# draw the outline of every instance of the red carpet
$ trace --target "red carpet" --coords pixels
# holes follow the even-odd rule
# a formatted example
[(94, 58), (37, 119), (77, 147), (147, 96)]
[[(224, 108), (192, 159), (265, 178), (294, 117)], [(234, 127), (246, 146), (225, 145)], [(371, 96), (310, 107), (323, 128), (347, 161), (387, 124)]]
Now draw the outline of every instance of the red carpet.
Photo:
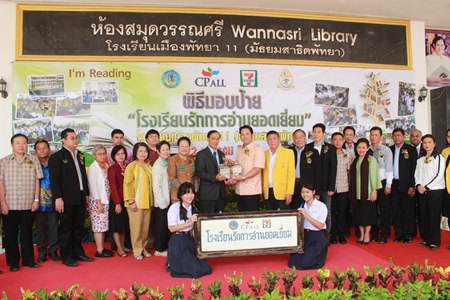
[[(128, 290), (133, 282), (151, 287), (159, 286), (160, 290), (165, 292), (167, 300), (168, 293), (166, 288), (184, 283), (186, 293), (188, 293), (191, 279), (182, 279), (172, 278), (164, 269), (165, 258), (159, 257), (146, 258), (142, 261), (137, 261), (131, 256), (124, 258), (116, 256), (112, 258), (100, 258), (91, 263), (81, 263), (79, 267), (72, 268), (50, 261), (41, 264), (40, 268), (34, 269), (22, 266), (19, 272), (13, 273), (8, 270), (4, 254), (0, 256), (0, 269), (4, 272), (0, 276), (0, 291), (5, 291), (10, 299), (20, 299), (20, 288), (33, 290), (42, 287), (50, 291), (59, 287), (66, 289), (76, 282), (85, 289), (85, 294), (89, 294), (90, 289), (111, 290), (117, 290), (122, 287)], [(356, 244), (356, 237), (351, 237), (347, 245), (334, 245), (330, 246), (325, 267), (333, 271), (337, 268), (339, 271), (343, 271), (348, 267), (353, 267), (361, 271), (364, 265), (374, 266), (378, 264), (385, 266), (389, 266), (389, 258), (392, 257), (395, 264), (404, 265), (415, 261), (422, 265), (427, 258), (430, 264), (435, 263), (439, 266), (450, 266), (450, 251), (445, 248), (450, 242), (450, 232), (442, 231), (442, 247), (433, 252), (427, 248), (420, 248), (415, 245), (420, 240), (416, 238), (412, 244), (393, 243), (391, 239), (385, 246), (374, 242), (367, 246)], [(212, 266), (214, 274), (201, 278), (205, 292), (210, 283), (218, 279), (222, 280), (222, 290), (225, 295), (229, 294), (223, 275), (231, 276), (234, 271), (245, 273), (242, 290), (248, 290), (247, 283), (252, 275), (260, 277), (266, 267), (270, 271), (283, 271), (287, 266), (288, 254), (279, 255), (208, 259), (208, 263)], [(86, 253), (92, 257), (95, 252), (94, 244), (85, 244)], [(305, 275), (307, 271), (298, 271), (298, 277)], [(294, 282), (294, 286), (298, 286), (300, 282), (299, 278)], [(308, 271), (315, 276), (315, 271)]]

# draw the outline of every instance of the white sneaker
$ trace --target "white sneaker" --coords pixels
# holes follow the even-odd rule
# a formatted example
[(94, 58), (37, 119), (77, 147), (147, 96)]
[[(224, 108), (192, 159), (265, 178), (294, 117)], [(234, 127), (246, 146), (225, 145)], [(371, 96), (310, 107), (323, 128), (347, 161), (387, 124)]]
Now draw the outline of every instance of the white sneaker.
[(155, 251), (154, 254), (156, 256), (160, 256), (167, 257), (167, 251), (161, 251), (163, 252)]

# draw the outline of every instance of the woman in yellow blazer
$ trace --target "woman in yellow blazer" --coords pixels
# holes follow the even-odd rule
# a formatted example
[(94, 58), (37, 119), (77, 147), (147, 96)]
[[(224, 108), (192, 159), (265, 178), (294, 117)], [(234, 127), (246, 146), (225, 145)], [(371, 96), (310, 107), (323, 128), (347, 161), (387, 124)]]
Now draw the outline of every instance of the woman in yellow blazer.
[(267, 210), (287, 210), (292, 201), (292, 197), (294, 193), (295, 181), (295, 166), (293, 150), (282, 147), (280, 140), (279, 133), (275, 131), (269, 131), (267, 134), (267, 142), (270, 149), (265, 151), (265, 167), (263, 173), (263, 191), (264, 197), (267, 201)]
[(133, 152), (133, 161), (126, 168), (124, 176), (124, 201), (129, 216), (130, 232), (131, 241), (134, 255), (137, 260), (141, 260), (145, 257), (152, 256), (145, 250), (145, 246), (149, 232), (151, 209), (154, 201), (152, 183), (152, 168), (149, 162), (149, 148), (147, 144), (141, 142), (134, 145)]

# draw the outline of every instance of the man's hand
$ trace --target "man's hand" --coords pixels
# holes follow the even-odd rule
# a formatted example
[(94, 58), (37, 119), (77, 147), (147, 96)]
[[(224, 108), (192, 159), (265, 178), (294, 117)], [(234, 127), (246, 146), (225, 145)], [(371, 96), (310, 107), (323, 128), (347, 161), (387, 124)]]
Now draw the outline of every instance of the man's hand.
[(391, 193), (391, 188), (387, 188), (387, 186), (384, 191), (385, 196), (386, 195), (390, 195)]
[(65, 212), (64, 211), (64, 202), (62, 198), (57, 198), (55, 201), (55, 208), (56, 212), (61, 213)]

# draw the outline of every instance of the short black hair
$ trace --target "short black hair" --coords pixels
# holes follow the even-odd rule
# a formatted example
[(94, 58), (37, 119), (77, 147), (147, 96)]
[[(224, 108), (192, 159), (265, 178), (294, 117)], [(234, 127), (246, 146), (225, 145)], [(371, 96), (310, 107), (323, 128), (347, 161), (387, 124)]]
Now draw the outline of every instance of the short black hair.
[(128, 157), (126, 156), (128, 155), (127, 152), (126, 148), (122, 145), (117, 145), (113, 147), (111, 151), (111, 158), (115, 163), (116, 161), (115, 157), (117, 153), (121, 150), (123, 150), (125, 155), (125, 159), (126, 161)]
[(306, 133), (303, 129), (299, 128), (297, 129), (293, 132), (293, 136), (298, 132), (302, 132), (306, 137)]
[(219, 137), (221, 137), (221, 134), (216, 130), (210, 130), (207, 134), (207, 138), (209, 138), (212, 134), (217, 133), (219, 134)]
[(340, 136), (343, 138), (344, 138), (344, 134), (343, 134), (339, 132), (334, 132), (331, 137), (332, 140), (334, 137), (339, 135)]
[(145, 139), (147, 139), (149, 135), (154, 134), (156, 134), (158, 137), (159, 139), (160, 135), (158, 131), (154, 129), (149, 129), (151, 130), (148, 130), (145, 136)]
[(431, 134), (427, 134), (423, 136), (421, 140), (423, 141), (421, 142), (423, 142), (425, 138), (431, 138), (435, 144), (436, 142), (436, 138)]
[(113, 138), (115, 134), (120, 134), (124, 135), (124, 132), (120, 129), (115, 129), (111, 131), (111, 138)]
[(170, 150), (170, 143), (166, 141), (163, 141), (159, 142), (156, 146), (156, 148), (159, 152), (160, 150), (163, 145), (167, 145), (169, 148)]
[(326, 128), (325, 124), (321, 123), (317, 123), (312, 127), (313, 131), (315, 128), (321, 128), (324, 134), (326, 129)]
[(343, 133), (345, 136), (345, 132), (348, 130), (352, 130), (354, 135), (355, 133), (356, 135), (356, 131), (354, 127), (352, 126), (347, 126), (343, 129)]
[(49, 141), (47, 141), (44, 139), (39, 139), (41, 140), (37, 140), (34, 145), (34, 150), (36, 150), (38, 144), (45, 143), (50, 149), (50, 146), (48, 142)]
[(28, 143), (28, 137), (21, 133), (16, 133), (18, 134), (13, 135), (10, 140), (11, 144), (13, 144), (15, 138), (20, 137), (22, 137), (26, 139), (27, 145)]
[(401, 132), (403, 136), (405, 136), (405, 132), (404, 129), (398, 127), (396, 128), (392, 131), (392, 135), (397, 132)]
[(370, 145), (370, 143), (368, 139), (366, 138), (361, 138), (359, 139), (358, 139), (356, 143), (356, 147), (361, 143), (365, 143), (369, 149)]
[(71, 128), (68, 128), (64, 129), (61, 133), (61, 139), (66, 139), (69, 132), (70, 133), (76, 133), (75, 130), (74, 130)]
[(311, 191), (316, 191), (316, 188), (311, 184), (306, 184), (302, 185), (301, 189), (305, 188), (306, 189), (310, 190)]
[(241, 134), (243, 129), (248, 129), (252, 135), (253, 133), (253, 128), (251, 126), (247, 125), (244, 125), (239, 128), (239, 133)]
[(148, 159), (150, 154), (150, 150), (147, 144), (143, 142), (139, 142), (135, 144), (133, 148), (133, 160), (136, 160), (137, 158), (137, 153), (139, 148), (142, 147), (146, 148), (148, 154), (146, 159)]
[(184, 137), (180, 137), (177, 142), (177, 146), (179, 146), (181, 141), (183, 141), (183, 140), (187, 141), (190, 146), (191, 144), (191, 139), (190, 141), (189, 137), (183, 136)]
[(382, 129), (380, 127), (376, 126), (372, 127), (370, 130), (370, 132), (375, 131), (379, 131), (380, 135), (382, 135)]
[(275, 136), (280, 137), (278, 132), (274, 130), (270, 130), (268, 133), (267, 131), (266, 138), (270, 137), (268, 136), (270, 135), (277, 135)]

